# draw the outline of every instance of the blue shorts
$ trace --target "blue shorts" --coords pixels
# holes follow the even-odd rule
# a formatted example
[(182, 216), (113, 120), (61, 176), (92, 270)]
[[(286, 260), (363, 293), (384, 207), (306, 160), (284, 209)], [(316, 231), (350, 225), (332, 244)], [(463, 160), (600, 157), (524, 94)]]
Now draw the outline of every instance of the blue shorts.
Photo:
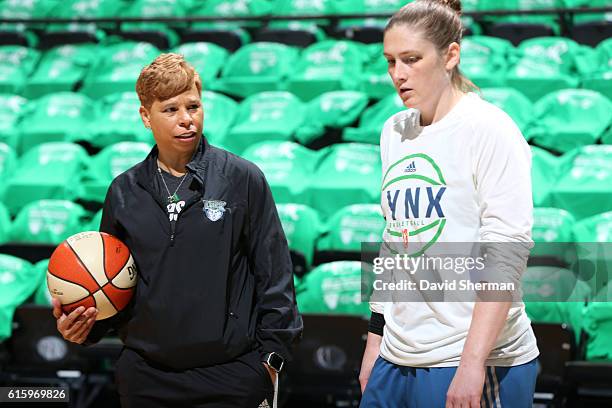
[[(416, 368), (395, 365), (378, 356), (373, 368), (360, 404), (360, 408), (445, 408), (446, 393), (458, 367), (425, 368)], [(532, 406), (537, 374), (537, 358), (527, 363), (511, 367), (487, 366), (485, 383), (480, 407), (487, 408), (528, 408)]]

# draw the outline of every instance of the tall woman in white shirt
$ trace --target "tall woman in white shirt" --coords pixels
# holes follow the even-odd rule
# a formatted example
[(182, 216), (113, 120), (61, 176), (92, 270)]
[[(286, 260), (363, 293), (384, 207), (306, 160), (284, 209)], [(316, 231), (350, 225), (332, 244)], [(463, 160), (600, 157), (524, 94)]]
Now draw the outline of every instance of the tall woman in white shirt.
[[(384, 53), (395, 89), (408, 109), (393, 116), (386, 122), (381, 135), (381, 152), (383, 167), (381, 203), (387, 224), (383, 238), (385, 242), (419, 242), (423, 244), (446, 242), (518, 242), (528, 248), (531, 244), (532, 206), (530, 171), (531, 159), (530, 150), (520, 131), (509, 116), (474, 93), (476, 87), (459, 72), (461, 33), (461, 2), (454, 0), (418, 0), (403, 7), (389, 21), (384, 34)], [(457, 408), (470, 407), (499, 407), (522, 408), (531, 406), (537, 373), (536, 359), (539, 354), (533, 332), (521, 302), (502, 301), (490, 302), (422, 302), (371, 302), (372, 316), (360, 377), (363, 394), (361, 407)], [(505, 279), (517, 283), (525, 263), (517, 262), (499, 268), (491, 279)]]

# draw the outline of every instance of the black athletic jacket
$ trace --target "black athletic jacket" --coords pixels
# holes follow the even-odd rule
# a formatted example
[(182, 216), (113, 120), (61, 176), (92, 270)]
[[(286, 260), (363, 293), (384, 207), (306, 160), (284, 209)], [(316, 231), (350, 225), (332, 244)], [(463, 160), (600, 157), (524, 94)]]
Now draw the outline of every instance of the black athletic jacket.
[[(302, 321), (297, 310), (289, 250), (269, 187), (262, 172), (253, 164), (230, 153), (212, 146), (203, 137), (200, 147), (188, 165), (200, 193), (187, 202), (172, 229), (165, 207), (153, 184), (157, 169), (157, 147), (153, 149), (145, 160), (119, 176), (112, 182), (105, 200), (100, 230), (116, 236), (128, 246), (137, 265), (139, 277), (135, 294), (129, 308), (113, 318), (96, 322), (85, 344), (96, 342), (112, 327), (116, 328), (124, 344), (148, 360), (170, 369), (180, 370), (223, 363), (254, 349), (263, 354), (274, 351), (289, 359), (291, 343), (301, 335)], [(222, 217), (214, 222), (204, 213), (205, 202), (219, 205), (218, 200), (225, 203)]]

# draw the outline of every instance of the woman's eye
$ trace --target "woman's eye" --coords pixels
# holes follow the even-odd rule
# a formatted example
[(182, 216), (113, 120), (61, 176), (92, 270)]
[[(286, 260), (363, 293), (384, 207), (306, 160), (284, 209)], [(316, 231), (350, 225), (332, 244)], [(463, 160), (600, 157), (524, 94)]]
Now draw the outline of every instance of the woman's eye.
[(193, 105), (189, 107), (191, 108), (189, 109), (195, 110), (199, 109), (200, 106), (198, 105)]
[(387, 60), (388, 65), (391, 66), (395, 64), (395, 61), (393, 60)]
[(408, 57), (404, 59), (404, 62), (407, 64), (411, 64), (415, 63), (420, 59), (417, 57)]

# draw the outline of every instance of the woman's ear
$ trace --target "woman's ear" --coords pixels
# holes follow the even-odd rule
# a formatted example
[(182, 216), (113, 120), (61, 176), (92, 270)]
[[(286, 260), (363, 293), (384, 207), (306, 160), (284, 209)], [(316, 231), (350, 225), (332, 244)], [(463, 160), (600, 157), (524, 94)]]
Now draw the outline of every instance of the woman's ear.
[(143, 106), (141, 105), (139, 109), (139, 112), (144, 125), (147, 129), (150, 129), (151, 128), (150, 121), (150, 114), (148, 110)]
[(452, 42), (449, 46), (446, 55), (446, 59), (445, 66), (446, 70), (450, 71), (458, 65), (460, 61), (460, 45), (456, 42)]

